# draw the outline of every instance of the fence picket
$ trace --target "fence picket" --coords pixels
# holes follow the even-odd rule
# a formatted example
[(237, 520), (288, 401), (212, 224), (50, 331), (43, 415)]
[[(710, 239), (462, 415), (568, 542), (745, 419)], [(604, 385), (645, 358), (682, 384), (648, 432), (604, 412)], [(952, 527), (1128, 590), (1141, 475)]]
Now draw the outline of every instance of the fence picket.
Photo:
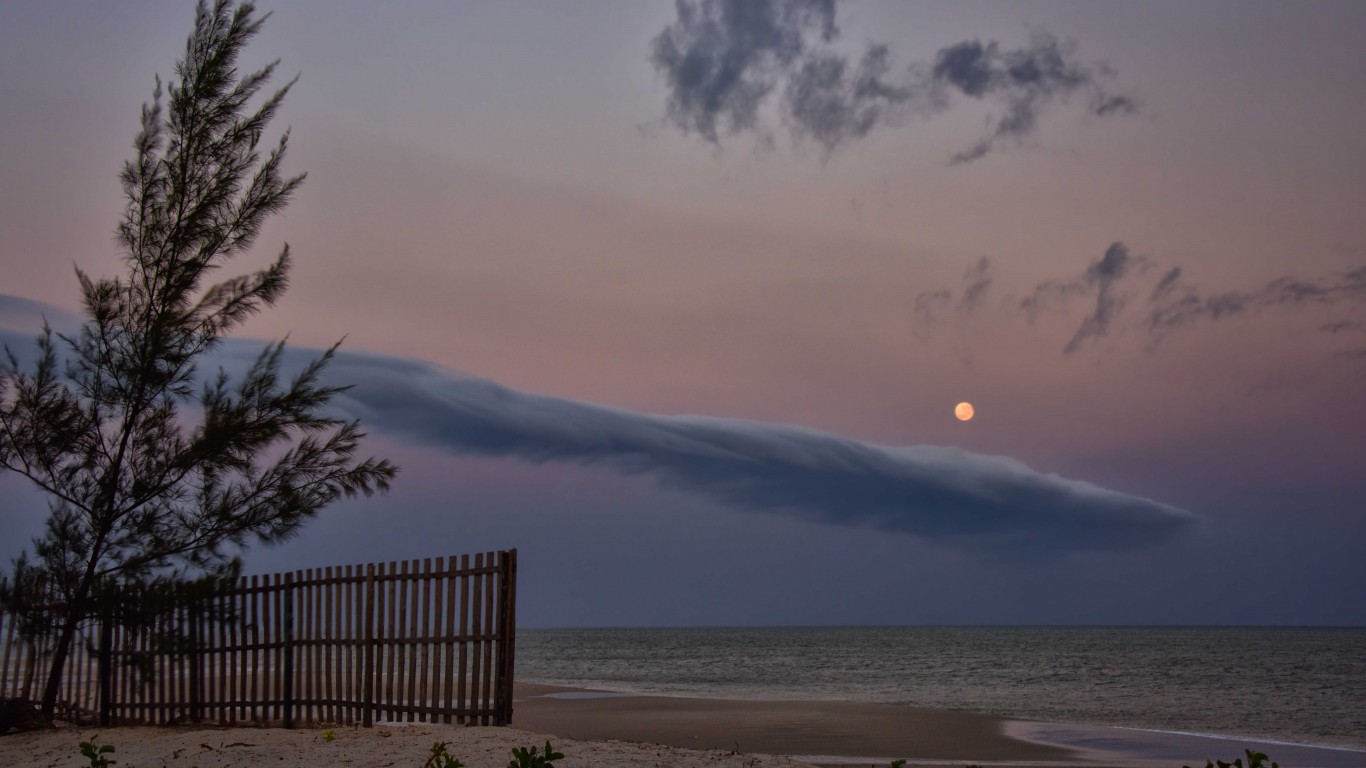
[[(164, 611), (140, 624), (116, 613), (90, 617), (80, 626), (80, 639), (68, 658), (62, 686), (62, 705), (80, 718), (112, 724), (189, 722), (316, 724), (324, 723), (372, 725), (377, 720), (506, 725), (510, 721), (515, 629), (515, 550), (376, 564), (338, 566), (240, 578), (210, 594), (186, 593)], [(19, 631), (20, 617), (0, 612), (0, 696), (32, 697), (47, 672), (43, 645), (27, 641)]]

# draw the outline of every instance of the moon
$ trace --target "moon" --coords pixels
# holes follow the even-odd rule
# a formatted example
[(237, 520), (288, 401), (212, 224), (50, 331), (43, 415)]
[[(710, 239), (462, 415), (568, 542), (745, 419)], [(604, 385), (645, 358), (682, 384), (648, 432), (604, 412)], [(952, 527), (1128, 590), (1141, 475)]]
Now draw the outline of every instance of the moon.
[(974, 417), (975, 411), (973, 405), (967, 402), (959, 402), (954, 409), (954, 415), (961, 421), (965, 422), (970, 420)]

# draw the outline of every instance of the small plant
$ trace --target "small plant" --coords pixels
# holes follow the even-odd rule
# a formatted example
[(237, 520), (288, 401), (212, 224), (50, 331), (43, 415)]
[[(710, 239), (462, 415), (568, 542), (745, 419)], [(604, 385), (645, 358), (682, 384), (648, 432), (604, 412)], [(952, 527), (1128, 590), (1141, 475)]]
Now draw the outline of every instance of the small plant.
[(907, 761), (906, 759), (897, 759), (890, 762), (889, 768), (902, 768), (906, 765)]
[[(1267, 768), (1268, 754), (1245, 750), (1248, 765), (1244, 766), (1242, 758), (1235, 759), (1232, 763), (1224, 761), (1207, 761), (1206, 768), (1242, 768)], [(1270, 768), (1279, 768), (1279, 763), (1270, 761)], [(1183, 768), (1189, 768), (1189, 766), (1183, 766)]]
[(435, 742), (430, 749), (430, 756), (424, 764), (422, 768), (464, 768), (464, 764), (450, 755), (444, 742)]
[(331, 729), (322, 731), (322, 737), (325, 742), (330, 743), (336, 741), (336, 731)]
[(549, 740), (546, 740), (543, 754), (538, 754), (538, 748), (534, 746), (527, 748), (514, 748), (512, 752), (514, 759), (509, 762), (508, 768), (550, 768), (555, 760), (562, 759), (565, 755), (554, 751)]
[(105, 768), (118, 762), (105, 756), (114, 752), (116, 748), (111, 744), (99, 745), (97, 741), (97, 736), (92, 736), (89, 741), (80, 742), (79, 746), (80, 754), (89, 759), (90, 768)]

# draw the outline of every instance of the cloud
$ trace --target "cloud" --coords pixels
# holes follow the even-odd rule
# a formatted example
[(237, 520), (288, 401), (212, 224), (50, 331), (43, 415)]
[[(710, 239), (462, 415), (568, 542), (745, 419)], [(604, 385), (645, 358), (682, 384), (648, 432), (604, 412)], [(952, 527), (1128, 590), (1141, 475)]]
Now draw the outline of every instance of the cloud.
[(1128, 276), (1147, 267), (1147, 259), (1132, 256), (1124, 243), (1116, 242), (1110, 245), (1102, 256), (1088, 266), (1079, 276), (1065, 280), (1040, 283), (1020, 303), (1019, 308), (1032, 322), (1043, 309), (1051, 307), (1062, 307), (1073, 298), (1082, 297), (1088, 300), (1089, 311), (1063, 350), (1064, 354), (1072, 354), (1089, 340), (1107, 336), (1131, 297), (1120, 289), (1120, 285)]
[(1366, 330), (1366, 323), (1354, 321), (1337, 321), (1320, 325), (1319, 330), (1333, 334), (1351, 332), (1355, 331)]
[(959, 305), (960, 311), (969, 312), (976, 310), (982, 303), (992, 283), (990, 272), (991, 262), (985, 255), (969, 266), (965, 272), (963, 295)]
[(914, 335), (925, 341), (941, 322), (942, 315), (955, 306), (958, 319), (961, 323), (981, 307), (993, 283), (990, 259), (985, 256), (970, 264), (964, 273), (961, 296), (955, 305), (952, 291), (942, 289), (918, 293), (913, 303), (913, 309), (916, 319)]
[(0, 293), (0, 327), (31, 334), (36, 333), (41, 330), (45, 321), (49, 323), (55, 328), (76, 328), (80, 321), (80, 316), (67, 310), (48, 304), (16, 296)]
[[(1187, 280), (1182, 266), (1163, 266), (1150, 257), (1133, 255), (1125, 242), (1115, 242), (1076, 276), (1038, 282), (1014, 307), (1033, 324), (1045, 311), (1067, 315), (1079, 301), (1087, 310), (1061, 351), (1067, 356), (1123, 327), (1147, 335), (1150, 350), (1174, 332), (1251, 313), (1311, 307), (1332, 308), (1366, 306), (1366, 265), (1314, 278), (1286, 275), (1269, 281), (1258, 290), (1207, 290)], [(913, 303), (917, 337), (925, 340), (951, 310), (956, 310), (960, 324), (982, 308), (984, 296), (993, 284), (988, 258), (973, 262), (964, 273), (963, 287), (955, 304), (955, 292), (943, 288), (918, 293)], [(1341, 317), (1317, 324), (1319, 332), (1348, 336), (1366, 331), (1366, 322)], [(1160, 275), (1144, 289), (1146, 275)], [(1135, 300), (1144, 291), (1147, 298)]]
[[(334, 403), (342, 415), (359, 418), (370, 432), (396, 440), (425, 445), (453, 454), (504, 457), (533, 463), (560, 462), (652, 477), (662, 488), (705, 497), (736, 510), (794, 516), (833, 525), (860, 526), (960, 544), (1000, 548), (1023, 554), (1044, 551), (1133, 549), (1165, 541), (1193, 528), (1199, 519), (1189, 512), (1154, 501), (1039, 472), (1014, 459), (934, 446), (886, 447), (792, 425), (706, 417), (653, 415), (514, 390), (488, 380), (452, 373), (418, 360), (344, 351), (337, 354), (324, 377), (331, 383), (352, 386)], [(247, 367), (259, 351), (260, 342), (228, 340), (200, 369), (206, 371), (220, 365), (233, 374)], [(318, 350), (287, 348), (285, 366), (299, 368), (319, 354)]]
[(756, 128), (759, 106), (793, 65), (801, 62), (815, 39), (830, 41), (836, 36), (834, 0), (676, 0), (677, 19), (651, 42), (651, 62), (665, 77), (669, 87), (668, 118), (684, 132), (695, 132), (714, 144), (719, 141), (721, 125), (729, 133)]
[(952, 291), (942, 290), (924, 291), (917, 294), (913, 302), (913, 311), (915, 318), (915, 323), (914, 334), (923, 341), (928, 339), (935, 329), (941, 322), (941, 317), (945, 310), (952, 302)]
[(759, 116), (762, 105), (779, 92), (778, 110), (794, 139), (811, 139), (829, 155), (846, 142), (865, 137), (877, 127), (897, 124), (914, 114), (930, 116), (947, 110), (957, 96), (991, 104), (998, 111), (986, 135), (951, 159), (952, 164), (971, 162), (984, 156), (1004, 142), (1018, 142), (1036, 132), (1041, 112), (1054, 103), (1085, 95), (1090, 113), (1101, 117), (1131, 113), (1138, 108), (1134, 99), (1107, 88), (1115, 73), (1106, 65), (1079, 63), (1071, 47), (1045, 32), (1036, 33), (1026, 48), (1004, 49), (998, 42), (964, 41), (939, 50), (930, 63), (916, 63), (894, 73), (891, 48), (884, 44), (869, 44), (856, 61), (832, 47), (839, 37), (834, 0), (676, 0), (676, 19), (651, 41), (650, 60), (667, 85), (666, 120), (680, 130), (719, 145), (721, 136), (752, 132), (768, 136)]
[[(1251, 312), (1311, 305), (1323, 306), (1366, 303), (1366, 265), (1317, 278), (1306, 279), (1293, 276), (1283, 276), (1270, 281), (1257, 291), (1209, 291), (1184, 280), (1181, 267), (1170, 269), (1155, 287), (1149, 299), (1144, 324), (1156, 341), (1171, 332), (1205, 322), (1216, 321)], [(1319, 330), (1333, 334), (1348, 333), (1366, 328), (1361, 322), (1339, 320), (1319, 326)]]
[(1097, 116), (1132, 113), (1138, 108), (1133, 98), (1107, 91), (1102, 82), (1113, 74), (1108, 67), (1084, 65), (1071, 58), (1072, 51), (1051, 35), (1042, 32), (1035, 35), (1028, 47), (1003, 51), (997, 42), (966, 41), (939, 51), (931, 71), (933, 81), (974, 99), (995, 99), (1004, 109), (1004, 113), (995, 119), (992, 129), (972, 147), (955, 155), (951, 163), (965, 163), (981, 158), (1005, 141), (1019, 142), (1035, 131), (1041, 111), (1051, 102), (1065, 99), (1078, 92), (1089, 95), (1088, 111)]
[(793, 515), (835, 525), (865, 526), (932, 539), (1039, 549), (1126, 549), (1158, 543), (1190, 529), (1197, 518), (1188, 511), (1034, 470), (1017, 460), (934, 446), (885, 447), (790, 425), (705, 417), (652, 415), (513, 390), (490, 381), (450, 373), (414, 360), (348, 353), (339, 355), (329, 375), (356, 385), (345, 397), (349, 409), (376, 432), (433, 446), (457, 455), (503, 456), (531, 462), (562, 462), (651, 476), (664, 488), (704, 496), (737, 510)]
[[(1267, 282), (1261, 289), (1249, 291), (1203, 289), (1187, 280), (1181, 265), (1166, 268), (1148, 290), (1138, 318), (1127, 321), (1148, 336), (1150, 350), (1173, 332), (1256, 312), (1310, 306), (1329, 307), (1346, 304), (1366, 304), (1366, 266), (1310, 279), (1286, 275)], [(1125, 243), (1115, 242), (1077, 277), (1041, 282), (1017, 306), (1032, 323), (1045, 309), (1066, 312), (1073, 299), (1084, 299), (1089, 309), (1063, 350), (1064, 354), (1073, 354), (1088, 342), (1108, 336), (1112, 331), (1125, 325), (1120, 318), (1134, 301), (1135, 291), (1125, 289), (1158, 266), (1152, 258), (1132, 255)], [(1366, 330), (1366, 324), (1348, 319), (1319, 324), (1318, 330), (1336, 335)]]

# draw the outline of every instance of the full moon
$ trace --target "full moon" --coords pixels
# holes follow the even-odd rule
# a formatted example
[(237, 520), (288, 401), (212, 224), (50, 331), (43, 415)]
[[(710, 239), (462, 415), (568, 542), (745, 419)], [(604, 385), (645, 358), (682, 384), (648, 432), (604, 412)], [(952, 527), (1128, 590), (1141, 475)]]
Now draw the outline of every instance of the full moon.
[(969, 402), (960, 402), (954, 409), (955, 416), (961, 421), (965, 422), (972, 419), (975, 413), (974, 408)]

